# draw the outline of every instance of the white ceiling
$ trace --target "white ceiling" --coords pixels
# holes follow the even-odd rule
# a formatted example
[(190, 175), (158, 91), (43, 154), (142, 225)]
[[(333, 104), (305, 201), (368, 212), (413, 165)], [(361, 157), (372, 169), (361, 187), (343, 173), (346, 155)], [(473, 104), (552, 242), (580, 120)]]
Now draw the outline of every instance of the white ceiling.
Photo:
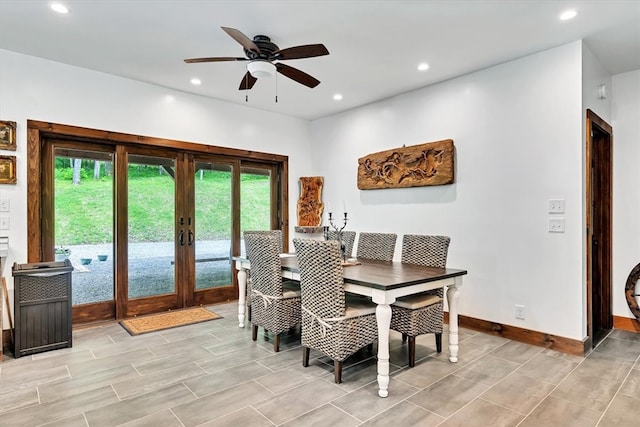
[[(61, 0), (71, 9), (68, 15), (56, 14), (49, 9), (49, 1), (0, 0), (0, 48), (257, 108), (308, 119), (315, 119), (577, 40), (583, 39), (612, 75), (640, 68), (640, 0), (576, 1), (480, 1), (476, 0), (424, 1), (286, 1)], [(219, 56), (243, 57), (242, 47), (222, 30), (221, 26), (236, 28), (251, 38), (257, 34), (267, 35), (281, 48), (305, 44), (323, 43), (330, 52), (330, 56), (284, 61), (318, 78), (322, 83), (313, 90), (280, 75), (277, 79), (278, 103), (275, 102), (276, 80), (260, 79), (249, 93), (249, 100), (245, 103), (245, 91), (238, 90), (247, 62), (184, 64), (184, 58)], [(575, 8), (579, 14), (572, 21), (561, 22), (557, 16), (567, 8)], [(429, 62), (430, 70), (417, 72), (419, 62)], [(190, 84), (191, 77), (199, 77), (203, 84), (197, 87)], [(338, 102), (333, 100), (334, 93), (341, 93), (345, 98)]]

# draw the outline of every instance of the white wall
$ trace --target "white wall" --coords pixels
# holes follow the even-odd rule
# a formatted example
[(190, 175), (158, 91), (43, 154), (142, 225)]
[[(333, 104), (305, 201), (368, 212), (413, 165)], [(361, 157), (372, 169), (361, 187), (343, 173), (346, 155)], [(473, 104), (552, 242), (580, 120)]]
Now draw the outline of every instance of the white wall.
[(640, 262), (640, 69), (627, 73), (614, 75), (612, 81), (612, 94), (613, 104), (612, 115), (613, 137), (613, 293), (613, 307), (614, 315), (633, 318), (625, 299), (624, 289), (627, 278), (632, 268)]
[[(583, 183), (586, 183), (586, 116), (587, 108), (591, 110), (608, 123), (611, 124), (611, 97), (608, 93), (604, 99), (601, 96), (599, 86), (604, 85), (606, 92), (611, 90), (611, 76), (587, 45), (583, 43), (582, 46), (582, 142), (582, 175)], [(582, 252), (583, 266), (583, 273), (582, 278), (584, 283), (586, 283), (587, 272), (586, 255), (588, 240), (585, 232), (583, 240)], [(585, 307), (587, 302), (587, 291), (586, 286), (583, 286), (582, 300)], [(582, 193), (582, 205), (586, 207), (586, 184)], [(583, 330), (586, 331), (588, 318), (584, 315), (583, 320)], [(583, 230), (586, 230), (586, 211), (582, 218)]]
[[(314, 164), (314, 174), (325, 176), (325, 198), (339, 208), (345, 199), (351, 220), (348, 228), (353, 230), (395, 232), (399, 234), (396, 257), (400, 254), (401, 235), (405, 233), (445, 234), (451, 236), (448, 266), (468, 269), (461, 298), (461, 314), (581, 340), (587, 335), (583, 325), (582, 192), (582, 131), (581, 42), (576, 42), (313, 122), (312, 127), (314, 159), (323, 159)], [(448, 138), (453, 139), (456, 147), (456, 183), (447, 186), (359, 191), (356, 186), (358, 158), (371, 153), (405, 145), (413, 145)], [(552, 197), (566, 200), (566, 233), (556, 234), (548, 233), (548, 201)], [(525, 304), (525, 320), (515, 320), (515, 304)]]
[[(583, 111), (590, 109), (613, 127), (613, 261), (612, 294), (613, 314), (617, 316), (633, 318), (625, 299), (624, 291), (626, 280), (632, 268), (640, 262), (640, 204), (640, 174), (638, 167), (640, 160), (640, 70), (622, 74), (610, 76), (603, 65), (587, 46), (583, 44)], [(601, 99), (598, 89), (603, 83), (606, 88), (606, 99)]]
[(311, 162), (309, 146), (310, 132), (308, 121), (206, 98), (114, 76), (15, 53), (0, 49), (0, 118), (17, 122), (17, 151), (1, 153), (17, 156), (17, 185), (0, 185), (0, 198), (10, 200), (10, 213), (1, 215), (10, 217), (10, 245), (9, 256), (3, 260), (3, 273), (12, 289), (11, 265), (15, 262), (22, 263), (27, 262), (27, 235), (26, 230), (28, 202), (26, 198), (27, 184), (26, 120), (31, 119), (105, 130), (279, 154), (289, 155), (290, 223), (292, 236), (296, 218), (296, 201), (299, 175), (308, 175)]
[[(610, 74), (596, 56), (595, 56), (587, 45), (582, 43), (582, 99), (584, 122), (586, 126), (586, 110), (590, 109), (609, 124), (611, 124), (612, 93), (611, 95), (612, 79)], [(606, 98), (602, 99), (599, 93), (599, 87), (605, 84)]]

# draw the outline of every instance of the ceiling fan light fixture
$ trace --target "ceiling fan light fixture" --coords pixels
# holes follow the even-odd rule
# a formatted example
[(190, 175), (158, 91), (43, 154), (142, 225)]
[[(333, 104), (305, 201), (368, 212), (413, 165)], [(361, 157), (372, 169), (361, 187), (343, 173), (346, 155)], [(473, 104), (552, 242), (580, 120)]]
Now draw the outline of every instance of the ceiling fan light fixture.
[(276, 72), (276, 68), (275, 65), (267, 61), (260, 60), (258, 61), (253, 61), (247, 64), (247, 69), (252, 76), (256, 78), (268, 78), (274, 76)]

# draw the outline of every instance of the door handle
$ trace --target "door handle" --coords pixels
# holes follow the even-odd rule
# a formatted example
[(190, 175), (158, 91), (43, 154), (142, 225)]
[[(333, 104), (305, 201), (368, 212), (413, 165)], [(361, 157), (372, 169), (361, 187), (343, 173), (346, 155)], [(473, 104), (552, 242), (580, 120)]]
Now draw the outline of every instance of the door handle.
[(191, 246), (193, 244), (194, 240), (194, 233), (190, 230), (189, 229), (188, 240), (188, 245)]
[(179, 236), (179, 242), (181, 246), (184, 246), (184, 230), (181, 230)]

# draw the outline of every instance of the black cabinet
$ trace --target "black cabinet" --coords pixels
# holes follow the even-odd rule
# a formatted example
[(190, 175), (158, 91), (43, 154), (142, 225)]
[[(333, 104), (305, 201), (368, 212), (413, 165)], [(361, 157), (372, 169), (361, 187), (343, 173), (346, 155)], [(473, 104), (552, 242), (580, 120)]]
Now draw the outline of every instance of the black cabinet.
[(73, 267), (68, 259), (63, 262), (53, 262), (22, 264), (14, 264), (12, 270), (14, 281), (14, 320), (15, 324), (14, 343), (14, 356), (17, 358), (25, 355), (72, 346), (72, 314), (71, 287)]

